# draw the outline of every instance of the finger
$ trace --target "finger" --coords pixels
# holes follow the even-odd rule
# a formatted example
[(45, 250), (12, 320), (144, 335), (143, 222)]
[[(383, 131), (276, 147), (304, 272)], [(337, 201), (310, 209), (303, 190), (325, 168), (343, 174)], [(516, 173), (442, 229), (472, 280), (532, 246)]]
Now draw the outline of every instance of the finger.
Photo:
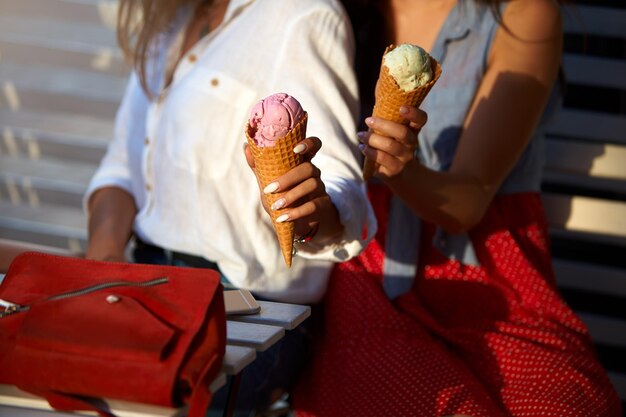
[(299, 184), (288, 191), (281, 195), (281, 197), (272, 204), (271, 209), (273, 210), (277, 210), (295, 205), (302, 201), (306, 201), (311, 200), (325, 194), (325, 187), (322, 181), (318, 178), (310, 178)]
[(246, 161), (250, 168), (254, 170), (255, 166), (254, 158), (248, 144), (244, 142), (243, 147), (244, 153), (246, 160)]
[(400, 113), (404, 118), (410, 122), (410, 127), (417, 129), (421, 129), (426, 123), (428, 118), (427, 113), (420, 109), (416, 107), (410, 106), (402, 106), (400, 109)]
[(284, 192), (294, 187), (304, 181), (312, 177), (319, 178), (321, 173), (319, 169), (313, 164), (309, 162), (304, 162), (279, 177), (266, 187), (265, 193)]
[(307, 221), (319, 221), (319, 214), (324, 208), (332, 203), (328, 195), (324, 195), (324, 196), (308, 201), (301, 205), (290, 209), (276, 220), (285, 221), (294, 221), (307, 218)]
[(396, 175), (402, 171), (404, 164), (400, 159), (383, 151), (366, 146), (362, 151), (364, 155), (374, 162), (376, 167), (375, 175), (379, 177), (381, 173), (384, 176), (392, 176)]
[(402, 143), (412, 146), (416, 146), (416, 138), (415, 133), (409, 126), (379, 118), (369, 117), (364, 120), (368, 126), (377, 133), (386, 136), (393, 138)]
[[(255, 176), (259, 189), (263, 188), (261, 181), (255, 168), (255, 164), (253, 155), (250, 148), (248, 144), (244, 142), (243, 147), (245, 157), (248, 164), (252, 170)], [(269, 213), (270, 208), (267, 205), (265, 199), (261, 199), (264, 209)]]
[(259, 188), (263, 187), (262, 186), (260, 179), (256, 170), (256, 166), (255, 164), (254, 157), (248, 143), (244, 142), (243, 147), (244, 153), (246, 160), (247, 163), (252, 170), (255, 175)]
[(365, 144), (369, 137), (372, 133), (371, 131), (359, 131), (358, 133), (357, 131), (357, 136), (360, 142)]
[(303, 155), (306, 160), (311, 160), (322, 147), (322, 143), (320, 139), (316, 137), (308, 137), (299, 142), (293, 149), (294, 153)]
[(369, 147), (382, 151), (398, 158), (400, 158), (409, 155), (413, 156), (414, 147), (406, 145), (394, 139), (374, 133), (372, 133), (363, 139), (363, 143)]

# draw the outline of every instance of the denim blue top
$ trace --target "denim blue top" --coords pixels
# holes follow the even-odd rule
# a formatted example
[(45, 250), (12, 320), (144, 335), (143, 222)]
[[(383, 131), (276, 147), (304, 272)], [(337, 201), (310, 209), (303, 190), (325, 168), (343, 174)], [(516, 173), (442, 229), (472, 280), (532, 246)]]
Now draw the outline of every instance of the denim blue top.
[[(428, 122), (421, 131), (420, 142), (421, 152), (426, 165), (435, 170), (446, 170), (450, 168), (462, 129), (464, 119), (487, 67), (487, 60), (493, 39), (498, 25), (489, 7), (470, 0), (459, 0), (447, 18), (430, 53), (442, 66), (442, 75), (420, 108), (428, 113)], [(543, 123), (558, 107), (560, 95), (556, 91), (546, 109), (543, 119), (525, 151), (499, 190), (500, 194), (540, 190), (541, 176), (544, 163), (544, 140)], [(515, 103), (511, 103), (510, 111), (516, 111)], [(508, 140), (505, 136), (500, 140)]]
[[(462, 130), (465, 117), (487, 68), (487, 61), (494, 36), (499, 25), (489, 7), (470, 0), (459, 0), (445, 20), (430, 54), (442, 65), (442, 75), (420, 107), (428, 113), (428, 120), (420, 134), (420, 157), (425, 165), (434, 170), (448, 170), (452, 162)], [(416, 270), (420, 225), (420, 220), (395, 195), (391, 202), (384, 269), (384, 287), (389, 297), (393, 298), (410, 289)], [(543, 125), (560, 105), (560, 90), (555, 88), (541, 121), (527, 147), (499, 190), (498, 194), (539, 191), (544, 160), (544, 140)], [(457, 259), (466, 264), (479, 264), (467, 233), (451, 236), (439, 228), (433, 242), (438, 249), (451, 259)], [(509, 111), (516, 111), (514, 102)]]

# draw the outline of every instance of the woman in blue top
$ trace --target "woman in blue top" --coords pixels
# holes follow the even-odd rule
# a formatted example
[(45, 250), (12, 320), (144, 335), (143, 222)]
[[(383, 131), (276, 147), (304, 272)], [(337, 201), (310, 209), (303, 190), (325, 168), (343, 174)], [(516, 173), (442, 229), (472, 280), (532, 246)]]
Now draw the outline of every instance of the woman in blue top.
[(387, 44), (413, 43), (424, 47), (442, 66), (443, 74), (419, 109), (398, 108), (411, 122), (410, 127), (371, 117), (365, 119), (366, 125), (384, 134), (360, 133), (364, 154), (378, 163), (376, 178), (367, 185), (379, 224), (376, 237), (359, 257), (334, 268), (326, 298), (324, 329), (319, 335), (315, 359), (294, 398), (300, 416), (619, 416), (621, 404), (595, 355), (586, 327), (559, 296), (551, 264), (547, 226), (539, 194), (543, 154), (542, 123), (558, 102), (558, 80), (562, 37), (559, 6), (554, 0), (501, 1), (439, 0), (371, 2), (346, 0), (357, 37), (357, 56), (364, 115), (370, 114), (381, 53)]

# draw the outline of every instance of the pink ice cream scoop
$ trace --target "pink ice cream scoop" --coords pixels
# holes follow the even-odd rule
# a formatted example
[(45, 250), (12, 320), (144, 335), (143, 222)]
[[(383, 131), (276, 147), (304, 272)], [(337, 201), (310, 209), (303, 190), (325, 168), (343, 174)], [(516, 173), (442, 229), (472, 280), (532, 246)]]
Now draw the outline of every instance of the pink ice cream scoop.
[(274, 146), (277, 140), (287, 134), (298, 122), (304, 116), (304, 112), (300, 104), (296, 99), (289, 95), (284, 93), (275, 93), (259, 101), (252, 109), (249, 120), (249, 124), (254, 134), (254, 140), (257, 146), (262, 147), (269, 147)]

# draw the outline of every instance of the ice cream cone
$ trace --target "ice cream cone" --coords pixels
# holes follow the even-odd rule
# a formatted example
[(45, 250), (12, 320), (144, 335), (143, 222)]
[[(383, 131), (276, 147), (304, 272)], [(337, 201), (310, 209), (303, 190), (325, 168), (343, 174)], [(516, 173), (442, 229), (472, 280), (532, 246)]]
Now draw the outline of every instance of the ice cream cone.
[[(418, 87), (411, 91), (407, 92), (401, 89), (396, 82), (386, 66), (381, 64), (380, 72), (375, 91), (375, 104), (373, 110), (373, 116), (399, 123), (406, 124), (410, 123), (399, 113), (400, 106), (407, 105), (416, 107), (420, 105), (435, 83), (441, 74), (441, 67), (435, 59), (430, 56), (430, 61), (433, 74), (432, 78), (426, 85)], [(363, 178), (366, 182), (373, 175), (375, 167), (375, 162), (366, 157), (364, 162), (363, 171)], [(385, 54), (394, 49), (395, 45), (389, 45), (385, 51)], [(373, 133), (377, 133), (375, 129)]]
[[(264, 188), (279, 177), (303, 162), (302, 156), (293, 152), (293, 148), (306, 137), (306, 129), (308, 117), (306, 111), (299, 122), (283, 137), (276, 141), (275, 146), (260, 147), (256, 145), (253, 132), (248, 124), (246, 128), (247, 141), (254, 157), (256, 171), (262, 186)], [(290, 267), (292, 263), (294, 236), (294, 224), (290, 222), (277, 223), (276, 219), (284, 213), (287, 209), (271, 210), (270, 214), (285, 262)], [(269, 207), (285, 193), (273, 193), (271, 194), (262, 194), (264, 204)]]

